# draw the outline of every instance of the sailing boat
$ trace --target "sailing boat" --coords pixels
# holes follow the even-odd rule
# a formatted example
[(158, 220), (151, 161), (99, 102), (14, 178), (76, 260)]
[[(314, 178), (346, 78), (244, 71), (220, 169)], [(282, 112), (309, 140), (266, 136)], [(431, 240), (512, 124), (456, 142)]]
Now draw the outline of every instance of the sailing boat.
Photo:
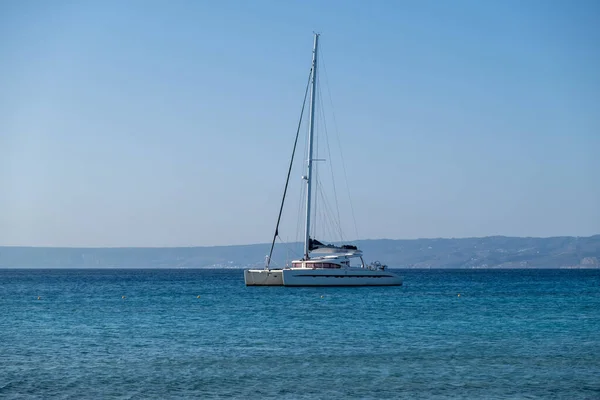
[[(323, 243), (310, 237), (311, 223), (311, 200), (313, 181), (313, 146), (318, 49), (319, 34), (315, 33), (310, 78), (310, 99), (309, 122), (307, 172), (303, 179), (306, 185), (306, 209), (304, 243), (304, 254), (302, 259), (292, 261), (291, 266), (277, 269), (270, 268), (271, 258), (275, 241), (278, 235), (278, 229), (291, 171), (291, 163), (288, 172), (288, 176), (270, 253), (266, 259), (266, 265), (264, 269), (252, 269), (244, 271), (245, 285), (250, 286), (398, 286), (403, 284), (400, 277), (378, 262), (366, 265), (362, 257), (362, 251), (352, 245), (343, 245), (339, 246)], [(360, 260), (360, 265), (353, 266), (352, 261)], [(297, 143), (299, 128), (294, 142)]]

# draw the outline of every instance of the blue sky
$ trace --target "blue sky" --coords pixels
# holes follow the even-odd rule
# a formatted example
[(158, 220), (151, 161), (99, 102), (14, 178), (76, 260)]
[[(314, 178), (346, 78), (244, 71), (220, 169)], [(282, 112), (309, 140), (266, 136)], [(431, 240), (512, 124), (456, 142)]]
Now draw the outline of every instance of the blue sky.
[[(260, 243), (271, 240), (310, 61), (313, 31), (320, 31), (324, 60), (360, 238), (462, 237), (496, 235), (526, 236), (587, 235), (600, 233), (600, 5), (597, 1), (288, 1), (128, 1), (0, 1), (0, 245), (85, 246), (191, 246)], [(283, 221), (295, 221), (296, 198), (289, 201), (292, 216)], [(293, 185), (299, 186), (301, 170), (293, 175)]]

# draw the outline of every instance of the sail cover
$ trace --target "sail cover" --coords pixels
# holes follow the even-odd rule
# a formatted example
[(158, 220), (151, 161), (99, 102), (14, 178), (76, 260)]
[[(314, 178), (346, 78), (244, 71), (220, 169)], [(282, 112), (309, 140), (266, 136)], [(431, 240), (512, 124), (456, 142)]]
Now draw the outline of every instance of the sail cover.
[(325, 244), (315, 239), (309, 238), (309, 251), (312, 251), (321, 248), (335, 248), (347, 250), (357, 250), (357, 246), (352, 245), (348, 245), (336, 246), (332, 244)]
[(319, 241), (315, 239), (309, 238), (309, 250), (311, 251), (318, 248), (323, 247), (327, 246), (326, 245)]

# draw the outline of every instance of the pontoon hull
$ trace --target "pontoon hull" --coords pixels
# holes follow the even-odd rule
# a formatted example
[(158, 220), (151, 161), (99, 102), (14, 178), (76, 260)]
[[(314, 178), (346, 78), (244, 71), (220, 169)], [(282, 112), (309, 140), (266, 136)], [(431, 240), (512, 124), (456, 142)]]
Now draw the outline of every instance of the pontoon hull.
[(269, 270), (264, 269), (260, 270), (244, 270), (244, 277), (246, 286), (283, 286), (283, 279), (282, 270)]
[(388, 271), (363, 269), (363, 268), (318, 269), (304, 268), (290, 268), (281, 270), (246, 270), (244, 274), (246, 286), (402, 286), (402, 279), (397, 275)]
[(299, 268), (283, 269), (283, 281), (285, 286), (402, 286), (402, 281), (400, 277), (388, 271), (374, 270), (359, 268), (321, 269)]

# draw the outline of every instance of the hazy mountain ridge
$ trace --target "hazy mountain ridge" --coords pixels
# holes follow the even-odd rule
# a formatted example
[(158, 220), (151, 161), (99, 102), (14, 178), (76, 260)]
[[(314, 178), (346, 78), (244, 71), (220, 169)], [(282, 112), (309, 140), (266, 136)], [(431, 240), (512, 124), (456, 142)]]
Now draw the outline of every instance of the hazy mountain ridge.
[[(477, 238), (396, 240), (388, 239), (364, 240), (355, 242), (364, 252), (367, 263), (376, 259), (394, 268), (600, 268), (600, 234), (589, 237), (522, 238), (498, 236)], [(270, 244), (168, 248), (56, 248), (34, 247), (0, 247), (0, 268), (192, 268), (228, 268), (262, 266), (264, 258), (269, 250)], [(296, 243), (277, 246), (273, 258), (280, 266), (301, 252), (301, 245)]]
[(436, 239), (394, 240), (390, 241), (382, 240), (374, 241), (372, 248), (370, 241), (365, 241), (362, 248), (367, 252), (375, 254), (391, 266), (401, 265), (411, 268), (569, 268), (596, 268), (600, 267), (600, 234), (589, 237), (573, 237), (527, 238), (496, 236), (491, 237), (456, 239)]

